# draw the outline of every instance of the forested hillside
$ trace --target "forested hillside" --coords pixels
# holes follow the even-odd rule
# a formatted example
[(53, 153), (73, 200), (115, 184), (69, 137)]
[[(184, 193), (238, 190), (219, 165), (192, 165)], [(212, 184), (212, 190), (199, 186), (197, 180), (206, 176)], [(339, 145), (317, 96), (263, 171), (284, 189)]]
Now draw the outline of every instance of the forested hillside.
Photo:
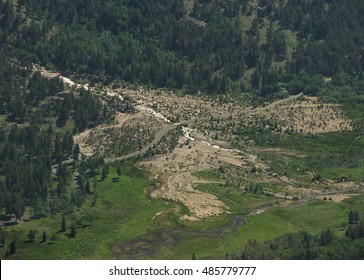
[[(106, 120), (106, 108), (88, 91), (81, 92), (79, 96), (75, 97), (68, 92), (64, 92), (64, 84), (57, 78), (49, 80), (41, 76), (39, 72), (31, 73), (26, 67), (22, 67), (14, 60), (10, 60), (1, 53), (0, 58), (0, 99), (2, 105), (0, 109), (1, 120), (0, 133), (0, 208), (5, 209), (5, 213), (15, 214), (18, 219), (23, 215), (26, 206), (33, 206), (47, 202), (48, 198), (67, 200), (71, 199), (67, 194), (66, 188), (68, 173), (65, 165), (62, 165), (62, 161), (73, 157), (77, 159), (78, 155), (72, 136), (74, 131), (81, 130)], [(58, 183), (56, 189), (52, 188), (55, 180), (52, 176), (52, 166), (57, 169)], [(64, 127), (69, 119), (72, 119), (73, 126)], [(53, 212), (57, 209), (56, 203), (50, 203)]]
[(200, 90), (211, 93), (255, 89), (266, 95), (280, 90), (276, 86), (277, 82), (290, 83), (289, 91), (293, 92), (308, 89), (295, 79), (301, 80), (301, 75), (306, 74), (310, 76), (321, 75), (334, 78), (337, 83), (362, 77), (364, 36), (362, 31), (364, 6), (361, 0), (299, 0), (289, 1), (273, 0), (185, 1), (181, 0), (165, 1), (121, 1), (111, 0), (105, 1), (91, 0), (59, 1), (1, 0), (1, 30), (0, 39), (4, 50), (23, 61), (36, 62), (61, 71), (71, 71), (161, 87), (176, 88), (194, 92)]

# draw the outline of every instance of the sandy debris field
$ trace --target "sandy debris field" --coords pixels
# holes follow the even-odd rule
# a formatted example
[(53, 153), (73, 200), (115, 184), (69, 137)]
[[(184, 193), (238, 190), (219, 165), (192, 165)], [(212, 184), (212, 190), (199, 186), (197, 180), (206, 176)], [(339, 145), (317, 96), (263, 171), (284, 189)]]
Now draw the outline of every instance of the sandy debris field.
[(151, 197), (161, 198), (180, 202), (186, 206), (190, 212), (182, 217), (182, 219), (191, 220), (197, 220), (205, 218), (209, 216), (218, 215), (228, 211), (228, 207), (214, 195), (209, 193), (200, 191), (193, 187), (198, 184), (221, 183), (211, 180), (200, 179), (193, 175), (196, 172), (206, 170), (215, 169), (224, 164), (234, 165), (240, 167), (245, 167), (248, 162), (253, 162), (256, 158), (249, 155), (243, 155), (236, 151), (228, 149), (220, 149), (200, 141), (190, 141), (187, 137), (182, 136), (177, 146), (171, 154), (156, 157), (140, 162), (139, 166), (148, 170), (155, 174), (155, 178), (159, 183), (158, 187), (151, 193)]
[(277, 121), (277, 125), (282, 132), (293, 131), (301, 133), (309, 133), (314, 134), (332, 132), (348, 131), (352, 130), (351, 120), (345, 115), (340, 106), (336, 104), (322, 103), (318, 102), (317, 97), (306, 97), (302, 100), (296, 100), (282, 104), (271, 109), (261, 110), (250, 115), (250, 117), (258, 116), (262, 116), (264, 119)]

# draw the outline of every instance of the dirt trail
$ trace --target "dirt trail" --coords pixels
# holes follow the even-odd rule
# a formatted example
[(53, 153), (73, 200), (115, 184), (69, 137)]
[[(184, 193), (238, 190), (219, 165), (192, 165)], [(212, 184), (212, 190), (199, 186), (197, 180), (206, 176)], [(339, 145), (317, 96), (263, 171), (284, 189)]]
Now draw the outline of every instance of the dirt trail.
[[(134, 152), (130, 154), (115, 158), (111, 158), (105, 159), (105, 162), (112, 162), (120, 160), (123, 160), (135, 157), (143, 156), (148, 150), (159, 143), (159, 142), (167, 132), (175, 128), (180, 125), (184, 124), (184, 125), (203, 121), (208, 120), (212, 117), (202, 117), (189, 120), (181, 121), (177, 123), (169, 124), (163, 127), (156, 135), (153, 141), (148, 145), (142, 149), (138, 151)], [(260, 107), (253, 109), (247, 109), (244, 111), (250, 112), (254, 112), (263, 111), (267, 109), (272, 108), (280, 104), (299, 98), (304, 95), (301, 93), (295, 96), (291, 96), (285, 99), (276, 101), (264, 107)], [(231, 116), (231, 114), (222, 114), (220, 115), (216, 114), (212, 116), (215, 118), (227, 118)]]
[(262, 111), (267, 109), (271, 109), (277, 106), (285, 103), (299, 98), (303, 96), (303, 93), (299, 93), (299, 94), (292, 96), (287, 97), (287, 98), (275, 101), (264, 107), (259, 107), (253, 110), (254, 111)]
[(87, 156), (89, 156), (93, 155), (93, 150), (85, 144), (86, 140), (90, 137), (90, 135), (92, 132), (97, 130), (98, 132), (109, 129), (114, 128), (121, 128), (126, 122), (132, 118), (134, 118), (138, 117), (142, 114), (140, 113), (134, 115), (119, 113), (119, 111), (116, 115), (115, 120), (116, 118), (116, 124), (104, 126), (105, 125), (99, 125), (94, 128), (90, 129), (86, 129), (86, 130), (74, 136), (74, 142), (79, 144), (81, 153)]
[(126, 155), (114, 158), (111, 158), (105, 159), (105, 162), (108, 163), (114, 162), (142, 156), (148, 152), (148, 150), (152, 148), (153, 146), (158, 144), (163, 137), (167, 132), (176, 128), (178, 124), (170, 124), (172, 125), (168, 125), (164, 126), (160, 131), (159, 130), (155, 137), (151, 143), (140, 150), (137, 151)]
[[(125, 160), (131, 158), (143, 156), (149, 149), (158, 144), (165, 134), (171, 130), (182, 124), (187, 125), (195, 122), (199, 122), (207, 120), (211, 118), (211, 116), (195, 118), (188, 120), (181, 121), (177, 123), (173, 123), (160, 113), (142, 104), (144, 102), (138, 102), (141, 103), (135, 107), (141, 112), (148, 112), (158, 118), (163, 120), (167, 123), (166, 126), (162, 127), (150, 144), (146, 146), (138, 151), (119, 157), (105, 159), (105, 162), (112, 162), (120, 160)], [(74, 137), (75, 142), (80, 144), (81, 153), (82, 153), (88, 156), (92, 155), (93, 151), (82, 144), (84, 139), (87, 139), (93, 130), (101, 130), (109, 129), (113, 127), (122, 127), (125, 122), (134, 116), (128, 116), (124, 114), (118, 113), (117, 117), (118, 123), (115, 125), (103, 127), (101, 126), (91, 130), (87, 130), (79, 134)], [(72, 88), (83, 89), (94, 91), (96, 89), (87, 84), (79, 84), (67, 77), (60, 75), (60, 73), (49, 70), (39, 65), (35, 64), (33, 66), (34, 71), (40, 71), (42, 76), (52, 79), (56, 77), (60, 78), (64, 84)], [(264, 107), (260, 107), (253, 109), (245, 109), (244, 112), (254, 112), (263, 111), (303, 96), (302, 92), (299, 95), (291, 96), (285, 99), (276, 101)], [(227, 118), (233, 115), (242, 113), (240, 112), (234, 112), (236, 113), (222, 114), (212, 114), (213, 118)], [(119, 93), (116, 93), (106, 90), (107, 95), (114, 96), (118, 96), (122, 99)], [(212, 147), (220, 149), (220, 147), (214, 146)]]

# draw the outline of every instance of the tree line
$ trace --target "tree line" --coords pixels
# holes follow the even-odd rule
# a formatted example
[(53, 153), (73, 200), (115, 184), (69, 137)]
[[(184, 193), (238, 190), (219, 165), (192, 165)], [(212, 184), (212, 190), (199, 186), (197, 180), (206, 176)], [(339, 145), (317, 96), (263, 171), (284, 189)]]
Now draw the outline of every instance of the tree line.
[(250, 240), (244, 248), (242, 253), (231, 254), (230, 258), (237, 259), (280, 259), (289, 260), (293, 259), (302, 260), (329, 259), (351, 260), (364, 259), (364, 222), (360, 220), (358, 212), (351, 210), (348, 216), (348, 223), (346, 227), (345, 237), (340, 237), (329, 229), (323, 231), (316, 235), (305, 231), (297, 233), (289, 233), (275, 239), (260, 243), (255, 240)]

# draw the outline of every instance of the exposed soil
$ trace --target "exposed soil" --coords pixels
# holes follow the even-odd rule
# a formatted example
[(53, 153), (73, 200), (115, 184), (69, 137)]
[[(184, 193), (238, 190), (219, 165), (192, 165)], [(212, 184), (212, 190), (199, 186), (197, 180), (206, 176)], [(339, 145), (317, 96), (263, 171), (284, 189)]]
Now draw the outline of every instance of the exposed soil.
[(138, 164), (140, 166), (149, 170), (156, 174), (155, 179), (160, 182), (158, 188), (152, 192), (151, 196), (181, 202), (189, 209), (190, 213), (182, 217), (182, 219), (197, 220), (210, 216), (219, 214), (228, 211), (228, 207), (215, 196), (211, 194), (197, 190), (193, 186), (197, 184), (222, 183), (211, 180), (202, 180), (192, 175), (196, 172), (207, 170), (213, 170), (224, 164), (245, 168), (248, 162), (252, 162), (258, 164), (255, 157), (248, 155), (243, 155), (237, 151), (229, 149), (218, 148), (198, 140), (193, 141), (184, 136), (180, 138), (180, 143), (170, 154), (149, 159)]
[(81, 153), (87, 156), (91, 156), (97, 152), (109, 156), (119, 156), (123, 154), (128, 154), (139, 150), (147, 145), (152, 141), (159, 130), (164, 126), (164, 122), (152, 115), (145, 112), (140, 112), (133, 115), (129, 114), (117, 113), (115, 124), (106, 126), (102, 126), (102, 125), (92, 129), (88, 129), (81, 133), (74, 136), (74, 141), (79, 144)]
[(139, 117), (136, 115), (125, 114), (118, 112), (117, 111), (115, 118), (115, 124), (106, 126), (104, 125), (99, 125), (96, 127), (92, 129), (87, 129), (84, 131), (74, 136), (74, 142), (79, 144), (81, 153), (87, 156), (92, 156), (95, 152), (96, 148), (90, 145), (87, 145), (87, 140), (89, 139), (90, 135), (93, 131), (99, 131), (105, 130), (111, 128), (121, 128), (125, 122), (131, 118), (132, 117)]
[(273, 110), (269, 108), (252, 113), (249, 117), (253, 118), (256, 116), (261, 116), (266, 119), (276, 121), (279, 129), (283, 132), (292, 131), (303, 133), (309, 133), (314, 134), (332, 132), (352, 130), (351, 120), (346, 117), (338, 104), (326, 104), (319, 103), (315, 97), (305, 97), (305, 100), (296, 100), (276, 106)]
[(340, 202), (346, 199), (359, 195), (360, 194), (333, 194), (335, 195), (321, 196), (317, 197), (318, 199), (329, 200), (335, 202)]

